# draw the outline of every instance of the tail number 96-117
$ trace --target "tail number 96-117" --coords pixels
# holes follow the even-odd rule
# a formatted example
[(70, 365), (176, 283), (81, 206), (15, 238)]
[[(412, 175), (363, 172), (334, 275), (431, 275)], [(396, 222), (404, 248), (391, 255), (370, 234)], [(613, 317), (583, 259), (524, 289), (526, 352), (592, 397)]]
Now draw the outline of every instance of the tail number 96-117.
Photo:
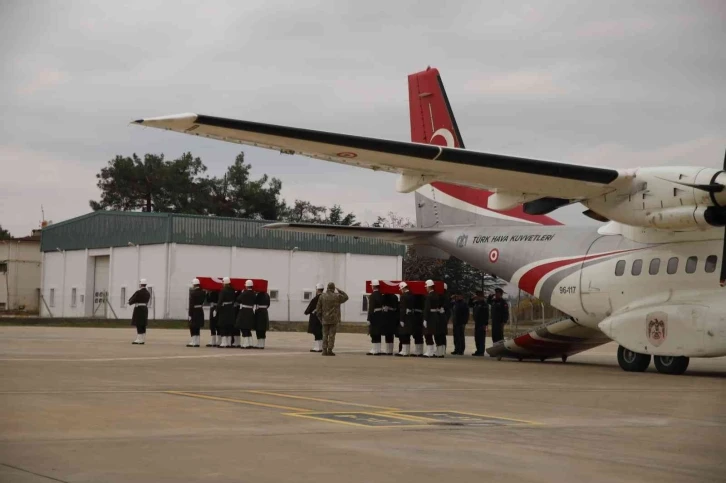
[(576, 286), (559, 286), (559, 291), (561, 295), (566, 295), (575, 294), (576, 292)]

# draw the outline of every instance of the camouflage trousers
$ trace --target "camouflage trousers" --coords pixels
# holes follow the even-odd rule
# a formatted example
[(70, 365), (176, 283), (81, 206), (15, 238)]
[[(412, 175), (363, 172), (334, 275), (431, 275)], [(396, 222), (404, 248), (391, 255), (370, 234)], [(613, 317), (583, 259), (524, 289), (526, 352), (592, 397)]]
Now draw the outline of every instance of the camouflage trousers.
[(337, 324), (323, 324), (323, 353), (332, 352), (334, 346), (337, 329)]

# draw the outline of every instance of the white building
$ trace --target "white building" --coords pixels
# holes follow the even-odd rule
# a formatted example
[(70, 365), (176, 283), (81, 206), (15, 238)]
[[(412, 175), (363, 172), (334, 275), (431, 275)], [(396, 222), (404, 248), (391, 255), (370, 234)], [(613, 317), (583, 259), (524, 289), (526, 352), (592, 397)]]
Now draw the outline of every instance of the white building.
[(401, 279), (403, 247), (375, 240), (262, 230), (267, 222), (225, 218), (149, 213), (100, 211), (45, 227), (42, 232), (42, 292), (41, 315), (56, 317), (92, 317), (130, 319), (132, 310), (125, 302), (138, 287), (139, 278), (146, 278), (154, 296), (148, 312), (151, 319), (186, 319), (187, 299), (191, 280), (196, 276), (261, 278), (268, 280), (271, 298), (270, 317), (273, 321), (307, 321), (303, 312), (314, 293), (316, 283), (333, 281), (350, 295), (350, 301), (343, 305), (343, 321), (364, 322), (367, 316), (364, 310), (365, 281), (372, 278)]
[(31, 236), (0, 241), (0, 311), (22, 311), (37, 312), (39, 305), (39, 294), (41, 278), (41, 267), (40, 234), (35, 234)]

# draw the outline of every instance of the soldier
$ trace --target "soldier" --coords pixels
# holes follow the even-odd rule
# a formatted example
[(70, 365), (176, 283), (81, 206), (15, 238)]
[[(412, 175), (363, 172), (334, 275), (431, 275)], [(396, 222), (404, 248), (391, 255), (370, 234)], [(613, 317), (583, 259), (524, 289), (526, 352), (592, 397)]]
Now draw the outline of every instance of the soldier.
[(452, 312), (453, 314), (453, 325), (454, 347), (453, 355), (464, 355), (465, 349), (465, 328), (469, 318), (469, 307), (462, 295), (458, 294), (455, 299)]
[(384, 312), (383, 333), (385, 337), (385, 350), (383, 354), (391, 356), (393, 355), (394, 347), (394, 339), (399, 323), (399, 302), (398, 297), (394, 294), (384, 294), (383, 296)]
[(242, 340), (241, 348), (248, 349), (252, 347), (252, 332), (255, 328), (255, 322), (254, 307), (256, 300), (255, 292), (252, 289), (254, 283), (250, 280), (245, 281), (245, 290), (240, 293), (236, 300), (239, 307), (239, 312), (236, 321), (236, 329), (241, 330)]
[(423, 324), (427, 349), (423, 356), (430, 358), (438, 357), (439, 350), (434, 348), (434, 337), (437, 333), (437, 327), (443, 323), (439, 320), (442, 318), (443, 310), (440, 306), (440, 299), (434, 290), (434, 282), (428, 279), (425, 283), (428, 292), (425, 300), (424, 313), (424, 320)]
[(234, 307), (235, 297), (235, 291), (231, 285), (231, 281), (229, 277), (224, 277), (223, 282), (224, 286), (219, 296), (218, 330), (221, 331), (222, 340), (218, 348), (231, 348), (231, 340), (233, 332), (235, 319), (235, 311)]
[(199, 286), (200, 282), (195, 278), (192, 282), (192, 288), (189, 294), (188, 312), (189, 328), (191, 337), (191, 341), (187, 345), (187, 347), (200, 347), (200, 332), (204, 325), (204, 319), (203, 304), (206, 298), (204, 292)]
[(134, 305), (134, 308), (132, 316), (132, 325), (136, 326), (137, 334), (137, 338), (131, 343), (135, 345), (141, 345), (145, 344), (145, 337), (148, 320), (148, 304), (151, 296), (146, 287), (147, 285), (146, 279), (140, 279), (140, 288), (131, 297), (128, 302), (128, 305)]
[(219, 293), (216, 291), (210, 291), (207, 295), (207, 300), (209, 303), (209, 312), (210, 328), (211, 342), (206, 345), (208, 347), (218, 347), (221, 343), (221, 334), (218, 329), (218, 312), (217, 303), (219, 299)]
[[(241, 332), (239, 328), (234, 324), (231, 330), (230, 335), (230, 348), (241, 348)], [(234, 291), (234, 297), (235, 301), (233, 305), (234, 307), (234, 320), (236, 321), (239, 315), (240, 309), (239, 304), (237, 300), (242, 291)]]
[(269, 294), (265, 291), (261, 291), (256, 294), (255, 303), (255, 328), (257, 340), (257, 345), (253, 348), (260, 349), (265, 349), (266, 333), (269, 328), (269, 317), (268, 310), (270, 303), (270, 299)]
[(444, 354), (447, 343), (448, 329), (449, 322), (451, 321), (453, 301), (453, 297), (449, 294), (448, 289), (448, 285), (444, 282), (444, 293), (440, 297), (441, 304), (441, 308), (443, 311), (442, 320), (443, 318), (443, 330), (439, 332), (443, 334), (443, 338)]
[(399, 287), (401, 294), (400, 302), (398, 308), (399, 327), (398, 328), (399, 339), (401, 344), (401, 350), (395, 356), (406, 357), (410, 355), (410, 339), (413, 328), (415, 316), (414, 310), (415, 302), (414, 296), (410, 292), (408, 285), (404, 282), (400, 282)]
[(506, 324), (509, 318), (509, 309), (507, 301), (503, 299), (503, 289), (496, 287), (494, 297), (491, 302), (491, 308), (492, 338), (494, 343), (500, 341), (504, 338), (503, 335), (504, 324)]
[(323, 351), (322, 347), (323, 341), (323, 328), (320, 320), (315, 311), (316, 309), (318, 300), (323, 291), (324, 286), (321, 282), (316, 285), (316, 295), (309, 303), (304, 313), (305, 315), (309, 315), (309, 320), (307, 333), (314, 335), (314, 342), (313, 347), (310, 352), (318, 353)]
[(478, 290), (472, 300), (474, 324), (474, 334), (476, 350), (471, 356), (483, 356), (485, 352), (485, 347), (486, 329), (488, 324), (489, 314), (489, 306), (484, 298), (483, 291)]
[(413, 298), (414, 307), (413, 312), (414, 317), (413, 320), (412, 334), (414, 342), (414, 349), (411, 355), (415, 357), (423, 357), (424, 353), (423, 350), (424, 342), (423, 311), (425, 303), (425, 296), (421, 295), (414, 295)]
[(372, 292), (368, 299), (368, 314), (367, 319), (369, 323), (369, 330), (372, 346), (371, 350), (366, 355), (381, 355), (381, 335), (383, 330), (383, 326), (385, 321), (383, 297), (379, 290), (379, 280), (371, 280)]
[(320, 315), (323, 328), (323, 356), (336, 356), (333, 351), (337, 327), (341, 321), (340, 305), (346, 302), (349, 298), (347, 294), (342, 290), (335, 288), (334, 282), (329, 282), (327, 286), (327, 291), (319, 296), (315, 311)]
[(445, 356), (447, 341), (449, 319), (451, 315), (451, 302), (447, 291), (447, 285), (444, 284), (445, 291), (443, 295), (439, 295), (439, 317), (434, 336), (436, 347), (436, 353), (433, 357), (444, 358)]

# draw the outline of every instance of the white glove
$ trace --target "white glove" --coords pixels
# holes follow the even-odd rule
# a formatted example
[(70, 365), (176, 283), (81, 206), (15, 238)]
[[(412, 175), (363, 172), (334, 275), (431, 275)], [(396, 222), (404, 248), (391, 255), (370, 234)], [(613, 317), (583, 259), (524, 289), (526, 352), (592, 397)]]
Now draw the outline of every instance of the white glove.
[(425, 327), (423, 328), (427, 328), (427, 321), (424, 320), (423, 326)]
[(405, 326), (404, 322), (400, 322), (400, 326), (403, 327)]

